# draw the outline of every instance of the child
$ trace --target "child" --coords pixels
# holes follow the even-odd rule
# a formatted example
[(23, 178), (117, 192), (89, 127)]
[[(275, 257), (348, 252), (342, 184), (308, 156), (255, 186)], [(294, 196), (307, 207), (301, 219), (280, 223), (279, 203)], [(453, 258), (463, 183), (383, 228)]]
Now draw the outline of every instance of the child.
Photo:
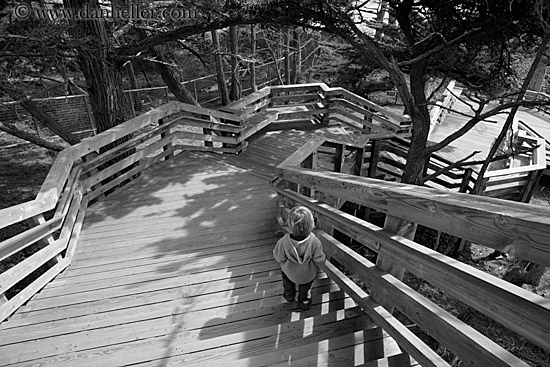
[(296, 289), (294, 284), (298, 284), (299, 288), (298, 304), (302, 309), (307, 310), (312, 302), (309, 296), (309, 292), (317, 272), (317, 268), (316, 264), (324, 264), (326, 257), (322, 249), (320, 240), (312, 232), (314, 225), (314, 219), (310, 210), (302, 206), (291, 209), (288, 218), (288, 224), (293, 234), (287, 234), (278, 241), (273, 251), (274, 259), (281, 264), (284, 291), (283, 296), (289, 302), (294, 301)]

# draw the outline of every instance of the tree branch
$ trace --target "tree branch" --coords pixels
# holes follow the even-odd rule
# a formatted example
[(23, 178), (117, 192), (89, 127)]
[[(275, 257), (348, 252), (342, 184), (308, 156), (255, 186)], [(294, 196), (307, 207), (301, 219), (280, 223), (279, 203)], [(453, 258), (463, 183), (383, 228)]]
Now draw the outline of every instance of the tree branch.
[(19, 102), (23, 108), (24, 108), (34, 117), (46, 125), (50, 129), (68, 143), (72, 145), (79, 143), (81, 141), (69, 131), (62, 126), (39, 106), (38, 104), (22, 93), (9, 83), (5, 81), (0, 84), (0, 90), (11, 97), (14, 100)]
[(19, 129), (12, 124), (4, 122), (0, 123), (0, 130), (5, 132), (16, 137), (30, 142), (34, 144), (50, 150), (58, 152), (63, 150), (65, 147), (49, 141), (42, 139), (39, 137)]
[(474, 33), (480, 30), (482, 28), (474, 28), (457, 37), (449, 42), (444, 43), (430, 50), (429, 51), (410, 60), (401, 62), (397, 64), (400, 67), (409, 66), (425, 59), (441, 51), (446, 48), (450, 47), (459, 42), (463, 39), (470, 36)]

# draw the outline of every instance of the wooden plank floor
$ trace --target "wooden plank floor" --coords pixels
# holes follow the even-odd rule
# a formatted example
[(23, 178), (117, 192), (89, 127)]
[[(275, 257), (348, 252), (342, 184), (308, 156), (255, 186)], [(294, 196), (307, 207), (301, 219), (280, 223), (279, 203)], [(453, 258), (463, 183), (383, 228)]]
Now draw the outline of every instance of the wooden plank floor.
[[(319, 273), (312, 290), (312, 307), (307, 311), (300, 311), (296, 304), (283, 302), (279, 266), (272, 258), (272, 249), (280, 235), (275, 233), (276, 198), (266, 179), (274, 162), (282, 160), (305, 140), (273, 138), (267, 132), (252, 142), (248, 153), (222, 161), (221, 156), (198, 153), (182, 153), (165, 165), (154, 169), (89, 209), (74, 259), (69, 268), (35, 296), (10, 319), (0, 325), (0, 366), (218, 366), (222, 363), (238, 366), (410, 366), (410, 360), (385, 332), (375, 326), (325, 274)], [(239, 163), (240, 167), (227, 163), (259, 149), (273, 155)], [(258, 174), (255, 167), (266, 169)], [(295, 131), (289, 135), (302, 136)]]
[(272, 179), (276, 173), (276, 167), (306, 142), (315, 137), (323, 137), (346, 141), (350, 141), (354, 136), (350, 134), (347, 130), (338, 125), (334, 124), (327, 126), (323, 124), (315, 124), (305, 121), (291, 122), (274, 123), (257, 134), (249, 140), (249, 145), (243, 152), (238, 155), (218, 155), (218, 158), (223, 160), (229, 163), (249, 170), (250, 173), (266, 179)]
[[(484, 159), (488, 154), (493, 142), (498, 135), (507, 116), (506, 113), (492, 117), (489, 121), (483, 121), (477, 124), (471, 130), (461, 137), (437, 152), (437, 154), (453, 162), (463, 159), (475, 151), (481, 152), (469, 160), (477, 160)], [(470, 118), (454, 113), (446, 115), (442, 123), (436, 126), (430, 136), (429, 140), (434, 143), (442, 140), (463, 126)], [(550, 121), (547, 120), (527, 109), (520, 109), (516, 115), (516, 120), (520, 120), (524, 122), (550, 141)], [(456, 110), (473, 116), (471, 109), (461, 101), (457, 101), (454, 107)]]

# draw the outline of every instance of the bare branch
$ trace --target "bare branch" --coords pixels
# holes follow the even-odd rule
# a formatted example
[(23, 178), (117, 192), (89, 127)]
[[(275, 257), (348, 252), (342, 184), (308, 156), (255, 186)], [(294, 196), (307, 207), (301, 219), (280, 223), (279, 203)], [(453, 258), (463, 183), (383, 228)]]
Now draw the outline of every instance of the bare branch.
[(18, 128), (14, 125), (3, 121), (0, 125), (0, 131), (3, 131), (20, 139), (28, 141), (34, 144), (53, 151), (62, 151), (65, 147), (56, 143), (50, 142), (39, 137), (35, 135), (24, 131)]

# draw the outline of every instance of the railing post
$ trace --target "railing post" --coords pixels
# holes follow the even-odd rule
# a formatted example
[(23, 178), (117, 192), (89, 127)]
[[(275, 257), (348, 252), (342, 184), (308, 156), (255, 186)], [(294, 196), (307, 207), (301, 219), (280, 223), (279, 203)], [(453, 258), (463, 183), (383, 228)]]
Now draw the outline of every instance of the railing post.
[(320, 122), (323, 124), (328, 125), (330, 121), (330, 107), (331, 109), (333, 103), (331, 99), (331, 95), (325, 94), (323, 103), (323, 107), (329, 111), (327, 112), (319, 115), (320, 117)]
[[(99, 155), (97, 152), (92, 152), (83, 157), (82, 158), (83, 163), (84, 163), (93, 159)], [(96, 167), (90, 171), (86, 174), (86, 178), (90, 177), (99, 172), (99, 169)], [(101, 182), (96, 184), (91, 187), (92, 191), (100, 189), (102, 186)], [(97, 196), (96, 199), (100, 199), (105, 197), (105, 193), (101, 193), (103, 194)]]
[(542, 176), (544, 170), (540, 170), (538, 171), (534, 171), (529, 174), (529, 178), (524, 185), (520, 193), (519, 201), (524, 203), (528, 203), (533, 195), (537, 184)]
[[(387, 215), (384, 224), (384, 230), (390, 233), (394, 233), (404, 238), (413, 239), (416, 231), (417, 225), (409, 221)], [(400, 265), (393, 262), (379, 253), (377, 257), (376, 266), (388, 273), (392, 275), (399, 280), (403, 279), (405, 272), (405, 268)], [(387, 310), (392, 313), (394, 309), (394, 305), (390, 303), (383, 297), (384, 291), (377, 288), (372, 288), (371, 295), (374, 300), (382, 305)]]
[(363, 124), (363, 128), (365, 129), (367, 133), (369, 133), (373, 130), (372, 129), (371, 127), (373, 122), (372, 115), (372, 110), (368, 107), (363, 107), (370, 113), (365, 114), (364, 118), (365, 122), (365, 124)]
[[(304, 161), (301, 165), (301, 167), (310, 169), (315, 170), (317, 166), (317, 152), (315, 151), (307, 158)], [(300, 191), (302, 191), (301, 193), (305, 196), (312, 198), (314, 198), (315, 194), (315, 190), (311, 188), (305, 187)]]
[(363, 148), (356, 148), (355, 151), (355, 160), (352, 172), (353, 175), (361, 176), (361, 172), (363, 167), (364, 153), (365, 149)]
[(337, 144), (335, 154), (334, 172), (342, 173), (344, 164), (345, 156), (345, 146), (342, 144)]
[(473, 169), (471, 168), (467, 168), (466, 170), (465, 168), (464, 174), (459, 190), (460, 193), (467, 193), (469, 189), (469, 184), (473, 171)]
[[(163, 146), (163, 150), (164, 152), (168, 151), (172, 151), (169, 154), (164, 157), (164, 159), (165, 161), (171, 159), (169, 158), (173, 158), (173, 149), (172, 144), (171, 142), (166, 145)], [(163, 139), (168, 136), (169, 136), (169, 132), (164, 132), (160, 134), (161, 138), (162, 139)], [(164, 124), (165, 124), (165, 119), (159, 119), (158, 123), (160, 127), (161, 126)]]
[(369, 164), (368, 173), (368, 177), (373, 178), (375, 178), (376, 174), (377, 167), (380, 149), (381, 147), (381, 142), (379, 139), (375, 139), (372, 143), (371, 156)]

